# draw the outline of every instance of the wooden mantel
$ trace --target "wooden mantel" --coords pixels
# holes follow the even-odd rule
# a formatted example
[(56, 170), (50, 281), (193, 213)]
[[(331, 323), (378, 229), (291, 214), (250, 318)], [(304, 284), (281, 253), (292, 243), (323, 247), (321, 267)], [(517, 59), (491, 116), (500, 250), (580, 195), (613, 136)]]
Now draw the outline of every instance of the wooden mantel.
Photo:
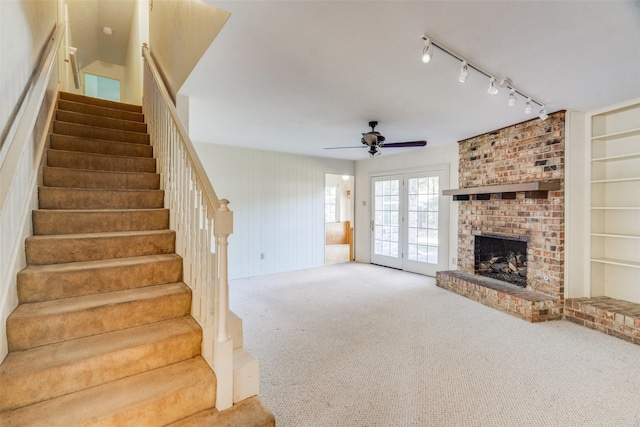
[(561, 184), (560, 180), (550, 180), (546, 181), (538, 181), (522, 183), (472, 187), (445, 190), (441, 191), (444, 196), (453, 196), (453, 200), (457, 201), (462, 200), (470, 200), (470, 196), (476, 196), (476, 200), (489, 200), (492, 194), (500, 194), (502, 199), (515, 199), (518, 192), (525, 192), (525, 198), (535, 198), (533, 199), (548, 198), (548, 191), (555, 191), (561, 189)]

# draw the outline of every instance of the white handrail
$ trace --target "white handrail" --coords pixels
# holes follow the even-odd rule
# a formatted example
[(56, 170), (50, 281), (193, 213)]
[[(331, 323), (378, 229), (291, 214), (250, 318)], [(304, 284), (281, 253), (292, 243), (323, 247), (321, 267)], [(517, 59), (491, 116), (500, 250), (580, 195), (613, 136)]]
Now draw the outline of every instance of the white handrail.
[(145, 61), (144, 78), (143, 108), (161, 179), (161, 186), (165, 193), (165, 206), (170, 209), (171, 228), (176, 231), (176, 252), (183, 257), (183, 281), (192, 289), (192, 315), (203, 328), (202, 354), (217, 375), (217, 397), (216, 406), (220, 411), (233, 405), (233, 344), (229, 332), (229, 304), (227, 252), (227, 240), (233, 229), (233, 213), (228, 208), (228, 200), (219, 200), (209, 180), (184, 126), (181, 121), (146, 43), (142, 50)]
[[(63, 25), (59, 25), (53, 33), (43, 54), (43, 58), (29, 83), (30, 89), (20, 107), (21, 113), (15, 118), (15, 133), (1, 148), (3, 156), (0, 160), (0, 252), (3, 256), (0, 260), (0, 316), (5, 319), (17, 304), (17, 272), (25, 266), (24, 249), (24, 241), (32, 232), (30, 225), (31, 210), (37, 208), (36, 195), (39, 173), (44, 151), (48, 138), (48, 127), (54, 114), (58, 84), (56, 71), (65, 29)], [(8, 353), (4, 322), (0, 327), (0, 361)]]

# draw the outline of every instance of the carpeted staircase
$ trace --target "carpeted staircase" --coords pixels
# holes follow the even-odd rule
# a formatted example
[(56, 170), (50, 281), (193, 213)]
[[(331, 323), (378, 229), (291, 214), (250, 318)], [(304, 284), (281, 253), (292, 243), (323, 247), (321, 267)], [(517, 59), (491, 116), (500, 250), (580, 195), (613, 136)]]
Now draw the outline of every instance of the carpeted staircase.
[(201, 357), (202, 331), (190, 314), (191, 291), (182, 281), (182, 259), (174, 253), (175, 233), (169, 229), (169, 211), (162, 206), (164, 197), (140, 107), (69, 94), (60, 93), (42, 175), (43, 185), (38, 189), (39, 209), (33, 212), (33, 236), (26, 240), (27, 267), (17, 275), (19, 305), (7, 320), (8, 355), (0, 367), (0, 426), (30, 425), (114, 425), (159, 426), (177, 422), (181, 425), (224, 425), (263, 426), (275, 425), (273, 417), (257, 398), (249, 399), (227, 411), (215, 412), (216, 376)]

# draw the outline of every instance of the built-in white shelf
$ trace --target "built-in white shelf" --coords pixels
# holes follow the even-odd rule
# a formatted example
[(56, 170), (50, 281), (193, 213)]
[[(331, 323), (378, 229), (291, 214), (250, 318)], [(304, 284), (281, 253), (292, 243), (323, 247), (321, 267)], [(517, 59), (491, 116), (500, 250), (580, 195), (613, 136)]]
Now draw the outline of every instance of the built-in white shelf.
[(591, 258), (592, 262), (625, 267), (636, 268), (640, 269), (640, 262), (607, 258)]
[(633, 153), (631, 154), (621, 155), (592, 158), (591, 162), (607, 162), (620, 161), (629, 160), (640, 159), (640, 153)]
[(640, 135), (640, 128), (635, 128), (633, 129), (627, 130), (619, 132), (610, 133), (592, 137), (592, 141), (613, 141), (613, 140), (625, 138)]
[(592, 231), (591, 236), (598, 237), (612, 238), (629, 239), (636, 239), (640, 240), (640, 235), (623, 234), (607, 233), (593, 233)]
[(590, 208), (593, 210), (640, 210), (640, 206), (626, 206), (622, 207), (604, 206), (595, 206)]
[(635, 101), (622, 106), (618, 106), (591, 116), (591, 148), (591, 179), (590, 183), (591, 197), (591, 224), (589, 236), (590, 252), (590, 295), (602, 295), (629, 300), (640, 303), (639, 295), (634, 289), (638, 282), (640, 263), (640, 102)]
[(619, 178), (615, 179), (611, 179), (593, 180), (590, 182), (595, 183), (616, 183), (629, 182), (640, 181), (640, 175), (639, 177)]

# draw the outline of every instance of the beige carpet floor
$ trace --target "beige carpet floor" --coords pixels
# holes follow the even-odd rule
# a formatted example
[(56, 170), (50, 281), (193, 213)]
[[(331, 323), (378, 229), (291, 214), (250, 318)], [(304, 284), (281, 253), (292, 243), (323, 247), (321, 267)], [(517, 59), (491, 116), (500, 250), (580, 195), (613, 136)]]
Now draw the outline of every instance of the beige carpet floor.
[(261, 399), (275, 413), (278, 427), (333, 426), (619, 426), (640, 427), (640, 347), (566, 321), (531, 324), (436, 287), (433, 278), (360, 263), (346, 263), (287, 273), (231, 281), (231, 307), (244, 320), (245, 346), (261, 361)]

